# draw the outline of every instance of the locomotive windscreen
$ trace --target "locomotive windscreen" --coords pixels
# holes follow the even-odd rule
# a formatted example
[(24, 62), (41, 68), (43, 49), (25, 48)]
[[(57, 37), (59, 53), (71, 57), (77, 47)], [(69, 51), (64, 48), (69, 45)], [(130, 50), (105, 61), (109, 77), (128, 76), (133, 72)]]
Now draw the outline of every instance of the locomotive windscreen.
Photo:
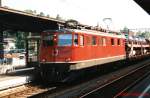
[(72, 34), (59, 34), (58, 37), (58, 46), (71, 46), (72, 44)]
[(54, 44), (54, 39), (53, 41), (54, 37), (54, 34), (50, 34), (45, 36), (44, 35), (43, 41), (43, 45), (46, 46), (53, 46)]

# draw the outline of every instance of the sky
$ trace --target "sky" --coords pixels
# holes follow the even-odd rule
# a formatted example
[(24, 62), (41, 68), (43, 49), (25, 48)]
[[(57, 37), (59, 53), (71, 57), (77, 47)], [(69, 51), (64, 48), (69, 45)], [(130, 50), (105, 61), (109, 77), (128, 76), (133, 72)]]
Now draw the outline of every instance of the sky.
[[(99, 25), (100, 26), (106, 28), (108, 24), (109, 28), (118, 30), (124, 28), (125, 26), (131, 29), (140, 28), (150, 28), (150, 15), (149, 15), (138, 5), (132, 0), (2, 0), (2, 6), (7, 6), (14, 9), (20, 10), (24, 10), (28, 9), (35, 10), (38, 12), (36, 13), (43, 12), (46, 14), (48, 14), (52, 17), (56, 17), (58, 13), (62, 18), (67, 19), (74, 19), (80, 22), (80, 23), (89, 25), (96, 26), (98, 23)], [(112, 20), (108, 20), (107, 18), (111, 19)], [(104, 19), (107, 19), (107, 20), (104, 21)]]

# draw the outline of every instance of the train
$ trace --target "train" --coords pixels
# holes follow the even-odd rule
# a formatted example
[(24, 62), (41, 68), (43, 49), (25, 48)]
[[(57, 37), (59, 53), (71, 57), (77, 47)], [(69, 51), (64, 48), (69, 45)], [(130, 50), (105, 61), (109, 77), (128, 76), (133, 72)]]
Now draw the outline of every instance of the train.
[[(46, 80), (50, 82), (63, 81), (69, 76), (74, 76), (71, 74), (76, 74), (82, 70), (93, 68), (96, 66), (101, 66), (101, 65), (113, 62), (129, 60), (141, 59), (150, 54), (150, 43), (148, 39), (137, 37), (129, 37), (127, 38), (125, 34), (108, 30), (102, 29), (103, 28), (82, 27), (82, 28), (77, 25), (73, 26), (66, 26), (65, 27), (54, 30), (47, 30), (41, 33), (41, 42), (39, 51), (39, 59), (40, 65), (39, 63), (40, 74), (43, 80)], [(72, 23), (68, 23), (68, 25), (70, 24), (72, 25)]]

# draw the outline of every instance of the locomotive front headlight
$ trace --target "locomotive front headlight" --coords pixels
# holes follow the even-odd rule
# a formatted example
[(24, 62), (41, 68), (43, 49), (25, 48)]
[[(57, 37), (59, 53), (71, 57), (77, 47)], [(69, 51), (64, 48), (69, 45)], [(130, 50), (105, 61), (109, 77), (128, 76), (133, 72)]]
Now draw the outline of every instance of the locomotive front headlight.
[(42, 59), (42, 62), (46, 62), (46, 59)]

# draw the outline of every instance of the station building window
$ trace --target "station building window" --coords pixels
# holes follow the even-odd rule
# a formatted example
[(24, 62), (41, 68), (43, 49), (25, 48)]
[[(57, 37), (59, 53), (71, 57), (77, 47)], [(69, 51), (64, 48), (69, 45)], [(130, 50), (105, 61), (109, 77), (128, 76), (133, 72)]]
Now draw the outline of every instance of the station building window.
[(96, 45), (96, 37), (94, 35), (92, 38), (92, 45)]
[(112, 37), (111, 41), (111, 45), (115, 45), (115, 41)]
[(84, 46), (84, 36), (82, 35), (80, 35), (80, 46)]

